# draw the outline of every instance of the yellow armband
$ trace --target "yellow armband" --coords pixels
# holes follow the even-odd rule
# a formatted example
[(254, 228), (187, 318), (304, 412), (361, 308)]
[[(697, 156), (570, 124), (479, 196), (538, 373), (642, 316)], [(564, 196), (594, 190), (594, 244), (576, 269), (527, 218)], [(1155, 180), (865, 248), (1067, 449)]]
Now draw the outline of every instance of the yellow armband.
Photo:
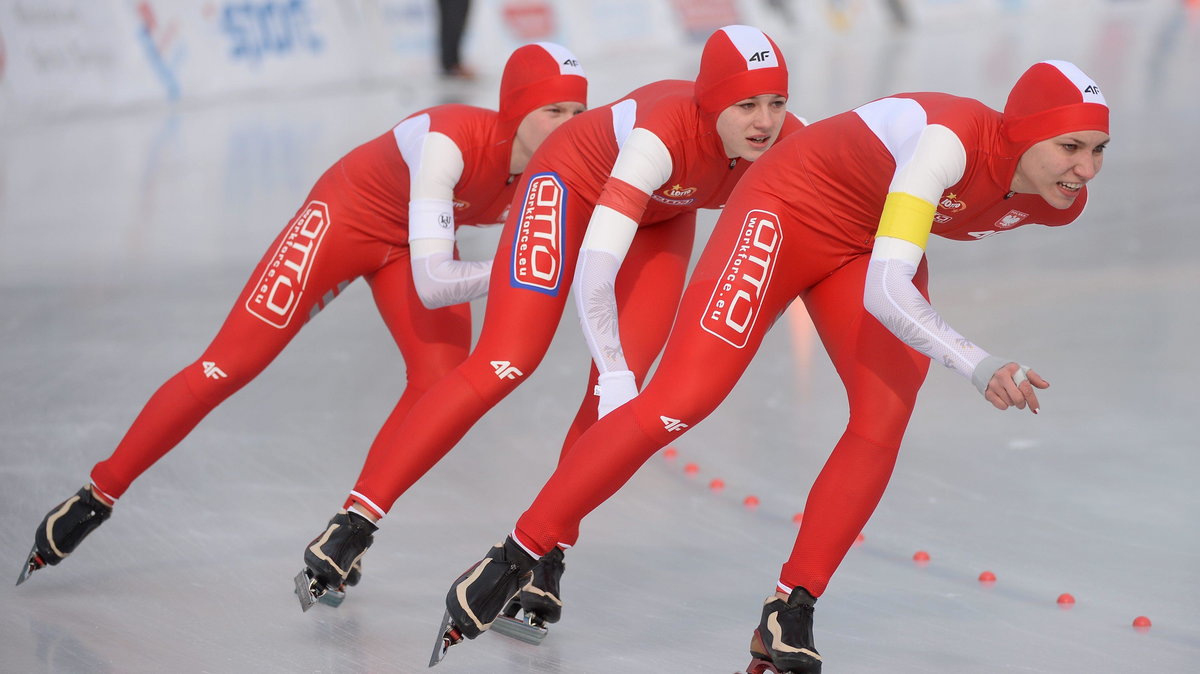
[(888, 236), (911, 242), (924, 250), (928, 240), (936, 207), (927, 201), (903, 192), (892, 192), (887, 195), (881, 216), (876, 236)]

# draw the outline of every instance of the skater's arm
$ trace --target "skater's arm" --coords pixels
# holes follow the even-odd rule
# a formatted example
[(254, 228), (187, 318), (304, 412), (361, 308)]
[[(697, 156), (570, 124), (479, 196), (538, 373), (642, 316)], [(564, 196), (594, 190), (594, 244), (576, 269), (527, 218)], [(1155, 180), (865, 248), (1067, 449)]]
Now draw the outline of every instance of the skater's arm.
[(945, 189), (959, 181), (965, 169), (965, 151), (961, 142), (950, 130), (937, 124), (926, 127), (909, 162), (897, 168), (882, 212), (864, 289), (864, 305), (886, 328), (911, 347), (972, 381), (984, 397), (1000, 410), (1012, 405), (1023, 409), (1027, 403), (1036, 414), (1038, 406), (1034, 387), (1044, 388), (1048, 385), (1041, 377), (1015, 362), (994, 356), (965, 338), (949, 325), (929, 303), (914, 284), (913, 279), (924, 255), (938, 200)]
[(411, 142), (408, 151), (402, 150), (410, 169), (409, 242), (414, 287), (426, 308), (434, 309), (472, 300), (486, 295), (492, 260), (466, 261), (455, 258), (455, 224), (453, 206), (454, 189), (464, 170), (463, 156), (457, 145), (445, 134), (431, 132), (422, 135), (419, 142)]
[(591, 217), (581, 248), (573, 284), (576, 304), (583, 332), (600, 377), (600, 417), (638, 394), (635, 379), (625, 360), (620, 339), (615, 284), (620, 267), (637, 232), (638, 225), (652, 192), (671, 176), (673, 164), (669, 151), (656, 135), (644, 129), (635, 128), (624, 143)]

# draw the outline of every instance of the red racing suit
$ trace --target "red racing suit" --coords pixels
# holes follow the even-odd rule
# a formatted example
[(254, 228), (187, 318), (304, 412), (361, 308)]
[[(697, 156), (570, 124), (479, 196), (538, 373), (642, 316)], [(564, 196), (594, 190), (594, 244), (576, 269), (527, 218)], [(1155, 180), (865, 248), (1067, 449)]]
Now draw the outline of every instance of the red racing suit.
[[(166, 382), (151, 397), (111, 456), (95, 466), (90, 476), (96, 488), (111, 499), (119, 498), (137, 477), (180, 442), (211, 410), (259, 374), (310, 319), (354, 279), (365, 276), (385, 323), (403, 354), (407, 368), (407, 387), (383, 428), (395, 427), (421, 393), (468, 355), (471, 332), (469, 305), (461, 303), (485, 293), (488, 263), (445, 260), (443, 264), (467, 272), (440, 287), (434, 274), (430, 293), (420, 295), (413, 279), (427, 268), (410, 260), (410, 211), (410, 201), (420, 195), (426, 204), (444, 204), (445, 208), (425, 207), (421, 216), (428, 241), (444, 242), (449, 258), (453, 253), (453, 231), (458, 226), (500, 223), (516, 189), (516, 177), (509, 174), (513, 139), (500, 137), (497, 112), (463, 105), (443, 105), (413, 114), (391, 130), (347, 153), (321, 176), (292, 221), (283, 229), (257, 265), (220, 330), (200, 357)], [(421, 185), (422, 195), (409, 194), (412, 183)], [(452, 304), (431, 310), (425, 304)]]
[[(727, 157), (715, 126), (715, 116), (701, 111), (693, 99), (693, 82), (671, 80), (648, 84), (615, 103), (582, 113), (555, 131), (535, 153), (524, 174), (501, 235), (491, 277), (486, 315), (478, 343), (468, 358), (417, 402), (407, 420), (376, 440), (346, 505), (356, 502), (383, 516), (403, 493), (449, 451), (482, 416), (532, 374), (544, 356), (560, 322), (584, 234), (596, 205), (618, 201), (640, 226), (614, 281), (622, 347), (630, 369), (640, 382), (663, 346), (683, 287), (693, 243), (696, 210), (722, 206), (750, 163)], [(640, 167), (656, 177), (646, 191), (631, 195), (628, 184), (615, 184), (611, 174), (620, 154), (636, 165), (643, 160), (627, 140), (635, 129), (648, 133), (669, 152), (669, 163)], [(598, 375), (593, 363), (585, 396), (567, 436), (564, 448), (598, 418), (594, 391)], [(803, 125), (799, 119), (788, 115), (779, 136), (783, 137)]]
[[(905, 94), (885, 99), (810, 125), (785, 139), (757, 160), (730, 198), (688, 284), (659, 367), (642, 393), (583, 432), (516, 526), (514, 537), (537, 556), (574, 541), (581, 519), (616, 492), (650, 456), (702, 420), (719, 405), (743, 373), (773, 322), (796, 297), (802, 299), (847, 391), (849, 422), (811, 490), (795, 547), (779, 578), (781, 590), (802, 586), (818, 597), (876, 506), (891, 475), (903, 435), (934, 351), (920, 340), (901, 341), (911, 328), (898, 318), (887, 327), (864, 307), (865, 285), (881, 220), (891, 216), (884, 200), (913, 176), (932, 187), (925, 233), (969, 241), (1030, 224), (1063, 225), (1077, 218), (1087, 198), (1084, 190), (1071, 208), (1056, 211), (1039, 196), (1009, 191), (1018, 161), (1000, 135), (1001, 114), (976, 101), (942, 94)], [(923, 258), (911, 276), (912, 295), (927, 302), (927, 269)], [(983, 353), (963, 339), (955, 348)], [(924, 313), (935, 323), (942, 322), (931, 310)], [(938, 143), (920, 142), (928, 135)]]

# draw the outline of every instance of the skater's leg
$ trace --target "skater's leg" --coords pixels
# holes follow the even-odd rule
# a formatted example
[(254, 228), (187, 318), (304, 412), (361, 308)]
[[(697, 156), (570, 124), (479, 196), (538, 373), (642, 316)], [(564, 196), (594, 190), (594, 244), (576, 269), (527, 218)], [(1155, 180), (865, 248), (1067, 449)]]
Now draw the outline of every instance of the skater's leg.
[[(683, 289), (695, 234), (695, 212), (689, 212), (657, 224), (639, 229), (621, 266), (614, 288), (617, 303), (620, 340), (624, 357), (640, 388), (651, 366), (662, 350), (670, 330)], [(595, 394), (598, 373), (593, 362), (583, 400), (562, 445), (560, 457), (596, 419), (598, 398)]]
[[(366, 276), (381, 315), (404, 358), (406, 370), (406, 388), (378, 435), (386, 437), (403, 422), (415, 401), (436, 381), (465, 359), (470, 345), (470, 307), (466, 303), (432, 310), (423, 305), (414, 287), (407, 249), (398, 247), (391, 251), (385, 266)], [(346, 509), (332, 517), (324, 531), (311, 541), (304, 553), (306, 570), (297, 581), (297, 591), (303, 608), (310, 608), (316, 599), (336, 607), (344, 597), (344, 585), (356, 585), (361, 575), (361, 559), (372, 542), (378, 516), (368, 508), (351, 508), (348, 501)], [(379, 442), (372, 444), (372, 451), (387, 451)]]
[[(366, 277), (371, 286), (376, 304), (404, 359), (406, 382), (404, 391), (372, 443), (365, 463), (374, 464), (381, 459), (371, 456), (378, 452), (386, 452), (394, 446), (390, 442), (414, 405), (440, 380), (446, 376), (465, 360), (470, 350), (471, 330), (471, 311), (468, 302), (430, 310), (423, 305), (414, 287), (407, 250), (402, 250), (379, 271)], [(376, 519), (382, 514), (366, 507), (358, 509), (369, 518)]]
[[(703, 419), (719, 405), (745, 370), (773, 321), (809, 281), (803, 264), (804, 245), (788, 246), (786, 241), (777, 241), (778, 224), (759, 220), (748, 205), (730, 202), (718, 222), (685, 291), (658, 368), (640, 395), (592, 425), (571, 448), (529, 509), (521, 517), (515, 530), (517, 541), (539, 556), (574, 536), (583, 517), (617, 491), (649, 457)], [(736, 251), (745, 246), (747, 232), (762, 250), (758, 263), (733, 262)], [(732, 289), (743, 289), (754, 301), (741, 305), (716, 305)], [(711, 322), (715, 310), (722, 320), (718, 325)]]
[[(929, 359), (903, 344), (862, 308), (862, 295), (868, 257), (864, 255), (812, 289), (804, 299), (820, 336), (846, 387), (850, 412), (849, 423), (810, 491), (803, 521), (792, 555), (781, 571), (780, 588), (786, 593), (799, 586), (819, 598), (831, 577), (874, 510), (890, 478), (902, 438), (930, 363)], [(914, 281), (925, 294), (927, 271), (923, 263)]]
[[(264, 369), (309, 318), (332, 299), (347, 281), (360, 274), (361, 259), (377, 259), (370, 250), (379, 243), (354, 234), (353, 230), (331, 220), (324, 204), (337, 202), (338, 188), (326, 174), (312, 191), (309, 201), (277, 238), (253, 272), (221, 329), (201, 358), (163, 384), (142, 410), (112, 455), (92, 468), (92, 489), (86, 489), (48, 513), (38, 531), (35, 556), (40, 548), (46, 560), (72, 549), (108, 516), (113, 502), (125, 492), (131, 482), (176, 445), (210, 411)], [(296, 273), (271, 270), (281, 264)]]
[[(525, 212), (525, 191), (520, 189), (502, 233), (494, 261), (484, 322), (478, 344), (464, 362), (436, 383), (415, 403), (403, 421), (379, 435), (350, 498), (381, 517), (390, 509), (394, 501), (441, 459), (489, 409), (499, 402), (532, 374), (546, 353), (562, 315), (588, 211), (587, 205), (569, 192), (561, 197), (567, 203), (554, 211), (568, 216), (558, 222), (564, 235), (552, 264), (538, 271), (538, 283), (526, 283), (525, 267), (531, 264), (522, 232), (520, 214)], [(538, 256), (537, 263), (545, 262), (548, 257)]]
[[(306, 205), (276, 239), (254, 270), (217, 335), (199, 358), (163, 384), (149, 400), (111, 456), (95, 466), (91, 474), (92, 483), (108, 498), (118, 499), (138, 476), (178, 444), (210, 411), (258, 375), (276, 357), (300, 329), (302, 325), (358, 274), (356, 257), (365, 243), (355, 241), (353, 233)], [(292, 283), (271, 285), (269, 270), (280, 255), (289, 260), (301, 260), (307, 273), (307, 285)], [(295, 249), (303, 242), (310, 248), (302, 253)]]

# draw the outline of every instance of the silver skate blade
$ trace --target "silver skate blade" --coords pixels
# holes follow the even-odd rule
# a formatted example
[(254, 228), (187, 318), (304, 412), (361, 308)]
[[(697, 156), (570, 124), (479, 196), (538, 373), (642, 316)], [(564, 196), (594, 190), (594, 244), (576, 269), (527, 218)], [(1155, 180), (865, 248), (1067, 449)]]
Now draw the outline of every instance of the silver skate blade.
[(299, 573), (294, 579), (295, 587), (294, 591), (300, 603), (302, 611), (306, 612), (314, 606), (318, 601), (321, 595), (316, 593), (315, 588), (315, 580), (310, 577), (308, 569), (307, 568)]
[(31, 550), (16, 582), (16, 586), (20, 585), (28, 579), (32, 572), (45, 566), (38, 557), (35, 545)]
[(432, 652), (428, 667), (433, 667), (439, 663), (445, 656), (450, 647), (460, 642), (463, 638), (456, 627), (453, 624), (450, 614), (446, 611), (443, 616), (438, 632), (438, 637)]
[(324, 605), (335, 608), (342, 604), (346, 596), (346, 591), (329, 588), (317, 598), (318, 602)]
[(522, 619), (500, 615), (495, 619), (489, 630), (510, 638), (534, 645), (539, 645), (548, 633), (547, 628), (533, 624), (526, 619)]

